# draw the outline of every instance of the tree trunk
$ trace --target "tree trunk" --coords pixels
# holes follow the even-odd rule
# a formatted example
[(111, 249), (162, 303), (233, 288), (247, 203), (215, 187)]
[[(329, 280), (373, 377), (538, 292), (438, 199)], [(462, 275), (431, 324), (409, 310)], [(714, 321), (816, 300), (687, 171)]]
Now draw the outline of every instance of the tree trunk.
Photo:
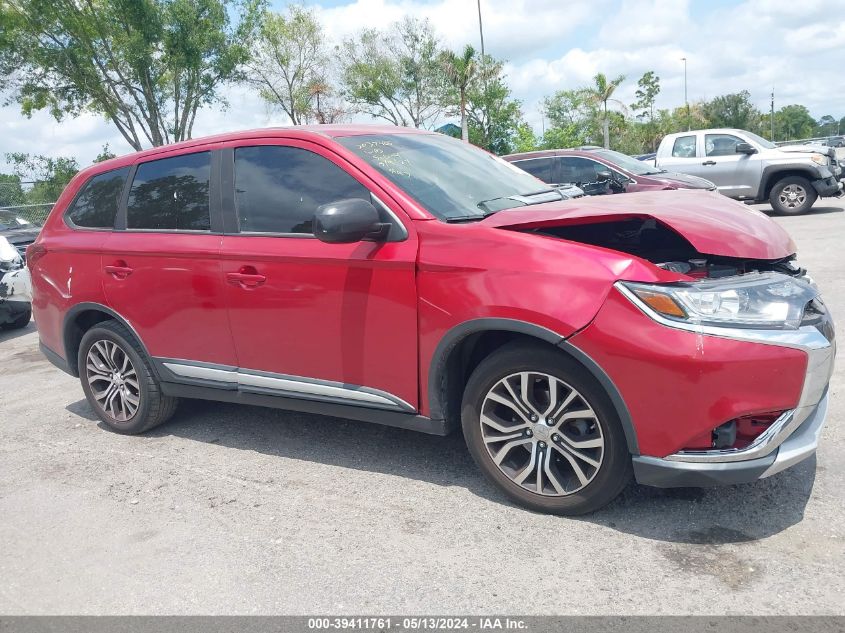
[(607, 101), (604, 101), (604, 111), (603, 130), (603, 134), (604, 148), (609, 150), (609, 126), (607, 105)]
[(466, 99), (465, 90), (461, 89), (461, 101), (460, 105), (461, 115), (461, 137), (463, 142), (469, 142), (468, 131), (468, 123), (466, 109)]

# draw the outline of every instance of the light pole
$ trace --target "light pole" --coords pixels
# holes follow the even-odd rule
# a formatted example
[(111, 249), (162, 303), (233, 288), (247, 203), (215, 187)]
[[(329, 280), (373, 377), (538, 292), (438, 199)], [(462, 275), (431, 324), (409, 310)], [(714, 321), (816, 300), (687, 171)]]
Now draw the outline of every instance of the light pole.
[(684, 63), (684, 98), (686, 111), (688, 130), (686, 131), (690, 131), (691, 127), (690, 114), (690, 110), (688, 101), (687, 84), (687, 57), (680, 58)]
[(481, 5), (481, 0), (477, 0), (478, 13), (479, 27), (481, 47), (481, 57), (483, 62), (485, 53), (484, 48), (484, 42), (482, 22)]

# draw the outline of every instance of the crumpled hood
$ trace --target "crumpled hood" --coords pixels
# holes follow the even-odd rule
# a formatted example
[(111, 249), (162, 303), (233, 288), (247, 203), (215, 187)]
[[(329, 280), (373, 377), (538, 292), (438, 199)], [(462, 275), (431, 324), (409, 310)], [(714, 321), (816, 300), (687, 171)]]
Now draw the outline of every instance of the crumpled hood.
[(774, 260), (788, 257), (796, 252), (795, 244), (783, 228), (762, 213), (714, 192), (695, 189), (672, 190), (599, 196), (521, 207), (499, 211), (480, 222), (482, 226), (507, 229), (529, 229), (595, 221), (605, 218), (621, 219), (629, 217), (653, 218), (687, 239), (697, 251), (704, 254), (749, 259)]
[(782, 152), (793, 153), (817, 153), (836, 159), (836, 153), (834, 148), (817, 144), (808, 143), (808, 144), (778, 146), (778, 150)]

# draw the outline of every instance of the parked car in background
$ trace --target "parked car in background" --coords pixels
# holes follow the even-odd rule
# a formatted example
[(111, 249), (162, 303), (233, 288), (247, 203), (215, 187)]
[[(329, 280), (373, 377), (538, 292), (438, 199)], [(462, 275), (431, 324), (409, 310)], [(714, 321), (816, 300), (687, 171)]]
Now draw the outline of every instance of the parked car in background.
[(666, 135), (659, 145), (655, 162), (658, 167), (706, 178), (714, 182), (721, 193), (734, 199), (758, 202), (769, 201), (775, 211), (786, 214), (799, 214), (807, 212), (818, 197), (842, 196), (843, 185), (839, 181), (841, 170), (837, 162), (835, 149), (818, 146), (799, 145), (778, 147), (769, 141), (748, 131), (733, 129), (707, 129)]
[(29, 273), (25, 263), (25, 248), (35, 240), (40, 230), (40, 226), (34, 224), (10, 210), (0, 209), (0, 327), (7, 329), (16, 329), (25, 327), (31, 319)]
[(837, 148), (841, 148), (845, 147), (845, 136), (837, 135), (839, 136), (831, 136), (824, 140), (821, 144), (831, 147)]
[(705, 179), (667, 172), (619, 152), (598, 147), (586, 147), (577, 149), (540, 151), (507, 155), (502, 157), (548, 184), (574, 183), (588, 195), (673, 189), (715, 189), (715, 185)]
[(323, 125), (239, 132), (162, 147), (96, 164), (76, 175), (65, 190), (27, 256), (33, 275), (33, 306), (43, 352), (54, 364), (80, 379), (87, 401), (106, 427), (120, 433), (142, 433), (171, 417), (181, 396), (311, 411), (442, 435), (461, 425), (470, 452), (485, 476), (506, 495), (535, 510), (565, 514), (587, 513), (613, 500), (631, 478), (655, 486), (695, 486), (752, 481), (780, 472), (814, 453), (824, 423), (833, 358), (833, 324), (818, 291), (795, 261), (795, 245), (782, 228), (765, 216), (709, 191), (656, 191), (568, 200), (529, 174), (476, 147), (439, 134), (391, 126)]

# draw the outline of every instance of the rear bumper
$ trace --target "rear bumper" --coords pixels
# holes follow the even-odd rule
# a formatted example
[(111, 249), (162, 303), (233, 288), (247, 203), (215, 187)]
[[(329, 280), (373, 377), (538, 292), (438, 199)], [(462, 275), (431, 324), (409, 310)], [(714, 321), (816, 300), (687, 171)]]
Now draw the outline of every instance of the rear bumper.
[(826, 391), (820, 402), (814, 407), (804, 421), (772, 452), (762, 457), (730, 462), (689, 462), (645, 456), (633, 456), (634, 473), (638, 483), (658, 487), (706, 487), (719, 485), (748, 483), (780, 472), (802, 461), (815, 453), (826, 418), (828, 403), (828, 395)]

